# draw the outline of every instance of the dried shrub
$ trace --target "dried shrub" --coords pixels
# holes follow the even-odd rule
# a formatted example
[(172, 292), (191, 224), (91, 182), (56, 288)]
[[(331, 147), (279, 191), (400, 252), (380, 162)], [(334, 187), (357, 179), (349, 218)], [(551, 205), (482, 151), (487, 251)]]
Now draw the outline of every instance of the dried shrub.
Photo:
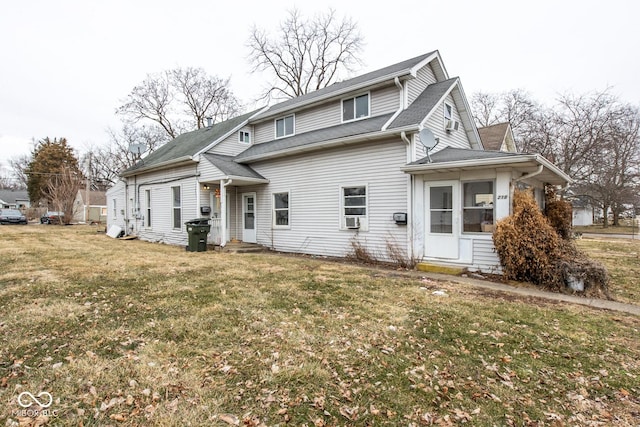
[(351, 247), (351, 251), (346, 256), (346, 258), (355, 261), (368, 264), (376, 264), (378, 261), (376, 256), (370, 252), (368, 248), (359, 241), (358, 234), (355, 234), (350, 243)]
[(386, 239), (386, 248), (387, 254), (389, 258), (394, 264), (400, 268), (409, 269), (413, 269), (417, 263), (417, 259), (413, 256), (408, 256), (407, 251), (400, 246), (393, 236), (388, 236)]
[(540, 210), (532, 194), (527, 191), (515, 191), (514, 196), (514, 206), (512, 215), (498, 222), (493, 236), (494, 244), (506, 278), (529, 282), (556, 291), (572, 290), (588, 294), (601, 293), (609, 299), (608, 287), (609, 277), (605, 267), (590, 259), (578, 250), (572, 241), (563, 239)]
[(545, 209), (544, 213), (552, 227), (554, 227), (557, 232), (562, 239), (569, 240), (572, 236), (572, 207), (569, 202), (558, 197), (555, 190), (552, 186), (547, 186), (545, 190)]
[(514, 210), (512, 215), (498, 222), (493, 236), (494, 244), (506, 277), (510, 279), (526, 281), (539, 285), (558, 287), (559, 283), (558, 271), (556, 269), (556, 260), (561, 257), (561, 240), (555, 230), (547, 221), (538, 207), (532, 195), (526, 191), (515, 191), (514, 196)]

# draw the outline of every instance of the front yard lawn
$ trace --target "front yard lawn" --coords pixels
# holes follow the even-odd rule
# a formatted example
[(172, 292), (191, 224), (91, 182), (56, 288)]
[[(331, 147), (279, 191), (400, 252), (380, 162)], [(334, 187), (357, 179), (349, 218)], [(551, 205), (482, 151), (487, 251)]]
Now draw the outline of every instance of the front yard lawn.
[[(416, 273), (370, 268), (318, 259), (270, 254), (191, 253), (183, 248), (143, 242), (112, 240), (88, 226), (58, 227), (3, 227), (0, 243), (0, 425), (246, 426), (423, 425), (523, 426), (602, 425), (633, 426), (640, 424), (640, 319), (635, 316), (481, 290), (453, 283), (429, 280)], [(53, 400), (47, 409), (21, 407), (17, 397), (49, 392)]]

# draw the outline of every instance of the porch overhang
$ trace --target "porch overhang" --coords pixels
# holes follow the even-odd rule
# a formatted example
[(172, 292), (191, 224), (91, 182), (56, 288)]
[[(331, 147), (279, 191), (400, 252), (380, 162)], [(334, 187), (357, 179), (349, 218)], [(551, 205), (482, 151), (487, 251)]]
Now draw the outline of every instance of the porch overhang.
[(482, 158), (471, 158), (456, 160), (427, 162), (421, 161), (408, 164), (400, 169), (404, 172), (413, 175), (435, 175), (439, 174), (463, 171), (469, 171), (494, 168), (501, 170), (506, 170), (510, 169), (516, 172), (521, 173), (521, 177), (526, 178), (527, 174), (535, 174), (535, 178), (543, 182), (551, 185), (566, 186), (574, 182), (571, 178), (556, 166), (545, 158), (538, 154), (517, 154), (509, 156), (502, 156)]
[(205, 179), (201, 179), (199, 182), (202, 184), (211, 184), (216, 185), (223, 181), (227, 181), (231, 180), (234, 186), (246, 186), (260, 184), (267, 184), (271, 181), (265, 178), (253, 178), (241, 176), (227, 175), (222, 175), (218, 176), (209, 176)]

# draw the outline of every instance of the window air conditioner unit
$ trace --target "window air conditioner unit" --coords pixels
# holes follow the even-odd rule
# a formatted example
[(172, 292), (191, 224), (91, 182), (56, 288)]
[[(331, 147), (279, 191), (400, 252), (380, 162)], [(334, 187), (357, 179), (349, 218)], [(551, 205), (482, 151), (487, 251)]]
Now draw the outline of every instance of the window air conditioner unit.
[(459, 126), (459, 122), (455, 120), (451, 119), (447, 120), (445, 129), (448, 131), (453, 131), (458, 130)]
[(358, 217), (345, 217), (345, 224), (347, 229), (359, 229), (360, 227), (360, 222)]

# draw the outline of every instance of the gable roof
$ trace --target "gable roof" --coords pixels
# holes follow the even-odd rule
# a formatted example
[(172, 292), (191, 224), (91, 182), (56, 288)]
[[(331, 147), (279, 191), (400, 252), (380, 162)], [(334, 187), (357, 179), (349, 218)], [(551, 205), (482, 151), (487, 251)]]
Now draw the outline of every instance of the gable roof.
[(135, 165), (122, 172), (122, 176), (132, 175), (140, 172), (164, 166), (170, 164), (193, 160), (193, 156), (206, 147), (235, 129), (243, 125), (252, 116), (259, 110), (256, 110), (216, 124), (179, 135), (144, 158)]
[(235, 162), (233, 156), (229, 156), (209, 153), (206, 153), (202, 156), (211, 163), (224, 174), (229, 177), (234, 177), (249, 178), (261, 180), (265, 180), (267, 179), (248, 166)]
[[(89, 201), (91, 206), (107, 206), (107, 201), (106, 192), (102, 191), (90, 191), (89, 197), (90, 195)], [(81, 198), (83, 203), (86, 203), (87, 197), (87, 193), (86, 189), (79, 190), (79, 194)]]
[(505, 142), (506, 141), (510, 126), (508, 122), (477, 128), (481, 139), (484, 146), (487, 150), (500, 150)]
[[(285, 112), (300, 107), (362, 88), (371, 86), (376, 83), (391, 80), (397, 77), (415, 75), (417, 67), (421, 66), (425, 61), (429, 61), (435, 58), (439, 58), (439, 54), (437, 50), (367, 73), (344, 81), (334, 83), (331, 85), (276, 104), (257, 116), (253, 121), (259, 121)], [(446, 79), (446, 71), (442, 66), (445, 77)]]
[(418, 96), (410, 106), (399, 114), (386, 129), (395, 129), (420, 124), (431, 111), (440, 103), (442, 99), (452, 88), (457, 82), (459, 78), (454, 78), (441, 82), (431, 84)]
[(0, 192), (0, 201), (1, 201), (7, 204), (16, 204), (17, 201), (29, 201), (28, 191), (24, 190), (6, 190), (2, 189)]

